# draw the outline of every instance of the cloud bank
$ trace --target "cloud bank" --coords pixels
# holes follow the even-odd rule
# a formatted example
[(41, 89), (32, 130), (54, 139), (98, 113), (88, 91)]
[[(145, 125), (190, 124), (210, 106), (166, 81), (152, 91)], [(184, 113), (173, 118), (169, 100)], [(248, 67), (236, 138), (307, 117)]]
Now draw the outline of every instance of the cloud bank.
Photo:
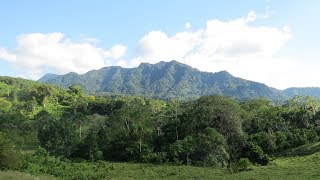
[(17, 47), (14, 51), (9, 51), (3, 48), (0, 49), (0, 59), (4, 59), (16, 67), (24, 71), (26, 77), (38, 78), (48, 71), (59, 73), (61, 74), (69, 72), (85, 73), (86, 72), (93, 69), (98, 69), (106, 65), (110, 60), (115, 64), (126, 52), (126, 47), (122, 45), (114, 45), (111, 49), (107, 50), (94, 46), (91, 42), (74, 42), (64, 37), (63, 33), (50, 33), (46, 34), (38, 33), (33, 33), (21, 35), (17, 38)]
[(184, 31), (178, 32), (171, 36), (160, 30), (155, 30), (148, 33), (137, 42), (135, 56), (124, 59), (127, 51), (127, 47), (118, 43), (109, 49), (98, 48), (92, 41), (75, 42), (67, 38), (61, 33), (54, 33), (44, 34), (40, 33), (26, 34), (22, 35), (17, 38), (17, 47), (13, 50), (8, 50), (4, 48), (0, 48), (0, 58), (12, 64), (13, 66), (22, 68), (26, 77), (38, 78), (48, 71), (63, 74), (71, 71), (81, 73), (111, 65), (119, 65), (127, 67), (133, 67), (143, 62), (156, 63), (160, 61), (167, 61), (176, 60), (204, 71), (214, 72), (224, 70), (226, 70), (237, 76), (265, 83), (280, 88), (288, 84), (282, 84), (289, 79), (283, 78), (279, 80), (275, 79), (280, 74), (288, 70), (287, 74), (298, 65), (292, 59), (286, 58), (280, 58), (276, 56), (277, 54), (291, 38), (292, 34), (289, 27), (285, 26), (281, 27), (273, 27), (257, 25), (252, 25), (257, 19), (256, 13), (252, 11), (247, 16), (225, 21), (216, 19), (208, 20), (204, 27), (191, 31), (191, 22), (186, 22)]

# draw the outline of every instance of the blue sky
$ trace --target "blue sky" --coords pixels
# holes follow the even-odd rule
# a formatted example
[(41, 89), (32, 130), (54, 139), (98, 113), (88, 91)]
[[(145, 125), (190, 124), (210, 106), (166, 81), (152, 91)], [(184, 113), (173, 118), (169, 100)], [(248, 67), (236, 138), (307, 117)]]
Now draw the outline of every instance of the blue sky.
[(137, 0), (97, 1), (99, 0), (81, 1), (70, 0), (40, 1), (32, 0), (26, 1), (10, 0), (0, 2), (0, 75), (19, 76), (26, 78), (36, 79), (49, 72), (61, 74), (73, 71), (80, 73), (110, 65), (120, 65), (126, 67), (135, 67), (141, 62), (155, 63), (161, 60), (168, 61), (174, 59), (204, 71), (216, 72), (222, 70), (227, 70), (236, 76), (261, 82), (281, 89), (292, 86), (320, 86), (320, 74), (317, 69), (320, 54), (318, 50), (320, 39), (320, 23), (318, 23), (320, 1), (314, 0), (301, 1), (297, 0), (284, 0), (280, 1), (266, 0), (245, 0), (241, 1), (233, 0), (220, 1), (210, 0), (165, 0), (157, 1)]

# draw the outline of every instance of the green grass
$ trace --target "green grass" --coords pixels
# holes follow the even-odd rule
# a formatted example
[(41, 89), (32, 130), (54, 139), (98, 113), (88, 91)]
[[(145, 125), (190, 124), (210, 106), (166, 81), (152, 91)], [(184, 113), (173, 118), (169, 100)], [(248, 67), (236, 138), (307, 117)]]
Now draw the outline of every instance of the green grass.
[(291, 179), (289, 180), (298, 179), (320, 179), (320, 173), (319, 169), (320, 165), (320, 152), (314, 154), (305, 156), (301, 156), (281, 158), (274, 160), (272, 165), (260, 167), (253, 167), (253, 169), (249, 171), (230, 175), (227, 177), (231, 179), (237, 178), (235, 179)]
[[(267, 166), (250, 166), (251, 170), (237, 173), (229, 173), (227, 169), (223, 169), (206, 167), (182, 166), (145, 164), (135, 163), (127, 163), (107, 162), (103, 161), (95, 163), (85, 162), (79, 162), (65, 161), (52, 157), (36, 160), (31, 163), (29, 169), (25, 171), (38, 176), (16, 172), (9, 171), (7, 172), (0, 172), (0, 180), (5, 179), (48, 179), (58, 175), (58, 179), (75, 179), (79, 180), (84, 179), (235, 179), (239, 180), (244, 179), (276, 179), (288, 179), (292, 180), (297, 179), (320, 179), (320, 142), (306, 145), (300, 147), (288, 150), (282, 153), (283, 156), (273, 160), (272, 164)], [(51, 176), (46, 176), (47, 174)]]
[(266, 166), (252, 166), (250, 171), (230, 174), (226, 169), (221, 169), (205, 167), (180, 166), (160, 165), (129, 163), (114, 163), (110, 162), (90, 163), (83, 163), (68, 162), (68, 165), (62, 165), (66, 169), (61, 170), (57, 169), (60, 173), (60, 178), (73, 179), (125, 179), (241, 179), (276, 179), (274, 180), (283, 179), (320, 179), (320, 173), (319, 169), (320, 165), (320, 152), (310, 155), (293, 157), (281, 158), (274, 160), (272, 165)]
[(58, 178), (54, 178), (56, 177), (46, 175), (42, 176), (35, 176), (28, 174), (20, 172), (14, 171), (0, 171), (0, 180), (54, 180)]
[(231, 174), (226, 171), (227, 170), (210, 168), (201, 167), (179, 166), (159, 166), (131, 164), (116, 164), (114, 171), (110, 171), (109, 178), (120, 179), (276, 179), (274, 180), (283, 179), (320, 179), (320, 153), (316, 153), (316, 154), (300, 157), (280, 158), (274, 161), (272, 165), (259, 167), (253, 166), (251, 170), (244, 172)]
[(320, 152), (320, 142), (315, 142), (317, 143), (312, 143), (297, 147), (297, 148), (290, 149), (280, 153), (277, 155), (275, 156), (283, 156), (287, 157), (300, 156), (310, 155), (317, 152)]

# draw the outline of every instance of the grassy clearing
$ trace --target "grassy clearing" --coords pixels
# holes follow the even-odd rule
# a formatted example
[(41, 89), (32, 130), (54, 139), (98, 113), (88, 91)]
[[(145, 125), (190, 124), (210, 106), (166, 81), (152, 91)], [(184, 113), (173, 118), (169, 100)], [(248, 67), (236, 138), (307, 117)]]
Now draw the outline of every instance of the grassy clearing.
[(14, 171), (0, 171), (0, 180), (53, 180), (58, 179), (52, 176), (47, 175), (39, 176), (35, 176), (25, 173)]
[[(134, 163), (113, 163), (109, 162), (91, 163), (72, 163), (64, 165), (65, 169), (64, 173), (60, 173), (60, 178), (69, 179), (241, 179), (291, 179), (320, 179), (320, 173), (319, 169), (320, 165), (320, 152), (311, 155), (282, 158), (274, 160), (272, 165), (266, 166), (252, 166), (250, 171), (231, 174), (226, 169), (217, 169), (206, 167), (178, 166), (142, 164)], [(21, 179), (18, 175), (16, 179)]]
[(251, 170), (237, 173), (230, 174), (226, 169), (222, 169), (206, 167), (180, 166), (131, 163), (125, 163), (107, 162), (103, 161), (95, 163), (85, 162), (80, 162), (64, 161), (51, 157), (47, 159), (42, 159), (33, 162), (27, 171), (30, 174), (12, 171), (0, 172), (0, 180), (22, 179), (23, 180), (36, 179), (40, 180), (45, 179), (75, 179), (79, 180), (84, 179), (235, 179), (239, 180), (244, 179), (276, 179), (288, 179), (292, 180), (297, 179), (320, 179), (320, 142), (306, 145), (297, 148), (291, 149), (282, 153), (284, 156), (276, 158), (271, 165), (265, 166), (251, 166)]
[(110, 171), (109, 177), (106, 179), (276, 179), (274, 180), (283, 179), (320, 179), (320, 173), (319, 169), (320, 165), (320, 153), (316, 153), (316, 154), (300, 157), (280, 158), (274, 161), (273, 165), (267, 166), (263, 166), (259, 167), (253, 166), (252, 170), (233, 174), (229, 174), (226, 170), (209, 168), (200, 167), (180, 166), (158, 166), (134, 164), (116, 164), (114, 171)]
[(305, 156), (300, 156), (283, 158), (279, 158), (273, 161), (273, 165), (266, 166), (262, 167), (251, 167), (254, 168), (250, 171), (238, 173), (236, 174), (228, 175), (228, 178), (233, 179), (233, 178), (240, 179), (291, 179), (289, 180), (298, 179), (320, 179), (320, 173), (319, 169), (320, 165), (320, 152), (314, 154)]

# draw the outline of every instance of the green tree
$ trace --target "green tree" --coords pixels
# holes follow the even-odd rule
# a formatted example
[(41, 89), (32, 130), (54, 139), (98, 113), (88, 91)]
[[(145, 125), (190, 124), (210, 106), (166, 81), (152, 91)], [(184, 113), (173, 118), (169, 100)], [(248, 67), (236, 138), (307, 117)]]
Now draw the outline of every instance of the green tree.
[(40, 105), (44, 107), (45, 107), (46, 104), (45, 103), (46, 98), (52, 95), (52, 90), (49, 86), (45, 85), (40, 85), (42, 86), (38, 86), (33, 92), (33, 96), (37, 99), (36, 100), (38, 103)]
[(80, 158), (79, 157), (84, 159), (92, 161), (96, 161), (102, 159), (102, 152), (99, 147), (98, 140), (97, 132), (94, 128), (90, 129), (85, 138), (84, 141), (80, 142), (77, 147), (77, 150), (71, 155), (78, 158)]
[(199, 156), (199, 159), (203, 161), (205, 166), (218, 166), (223, 167), (227, 166), (229, 159), (229, 155), (227, 152), (227, 144), (225, 139), (224, 136), (214, 129), (209, 127), (206, 127), (199, 135), (197, 139), (197, 148), (196, 152), (194, 156)]
[(68, 157), (73, 153), (78, 142), (77, 137), (76, 139), (75, 129), (74, 125), (67, 115), (61, 118), (57, 117), (54, 116), (45, 111), (43, 111), (39, 113), (38, 117), (37, 117), (39, 121), (38, 132), (38, 136), (41, 146), (43, 147), (49, 152), (55, 155), (63, 156)]
[(249, 159), (251, 162), (262, 165), (266, 165), (270, 162), (270, 158), (269, 157), (263, 150), (260, 146), (252, 142), (248, 142), (248, 143), (244, 149), (243, 150), (243, 156)]
[(197, 134), (197, 133), (201, 132), (208, 127), (214, 128), (227, 139), (228, 147), (228, 151), (231, 157), (234, 161), (238, 157), (242, 147), (244, 147), (246, 142), (246, 137), (244, 132), (242, 128), (242, 113), (243, 111), (239, 105), (234, 101), (229, 98), (221, 96), (213, 95), (215, 96), (206, 96), (202, 97), (195, 101), (191, 103), (185, 112), (182, 116), (182, 125), (184, 129), (184, 132), (193, 133)]
[(5, 113), (11, 110), (12, 104), (12, 103), (4, 98), (0, 98), (0, 112), (4, 112)]
[(73, 95), (82, 96), (84, 95), (84, 92), (81, 86), (79, 85), (72, 85), (71, 87), (70, 85), (68, 92)]

